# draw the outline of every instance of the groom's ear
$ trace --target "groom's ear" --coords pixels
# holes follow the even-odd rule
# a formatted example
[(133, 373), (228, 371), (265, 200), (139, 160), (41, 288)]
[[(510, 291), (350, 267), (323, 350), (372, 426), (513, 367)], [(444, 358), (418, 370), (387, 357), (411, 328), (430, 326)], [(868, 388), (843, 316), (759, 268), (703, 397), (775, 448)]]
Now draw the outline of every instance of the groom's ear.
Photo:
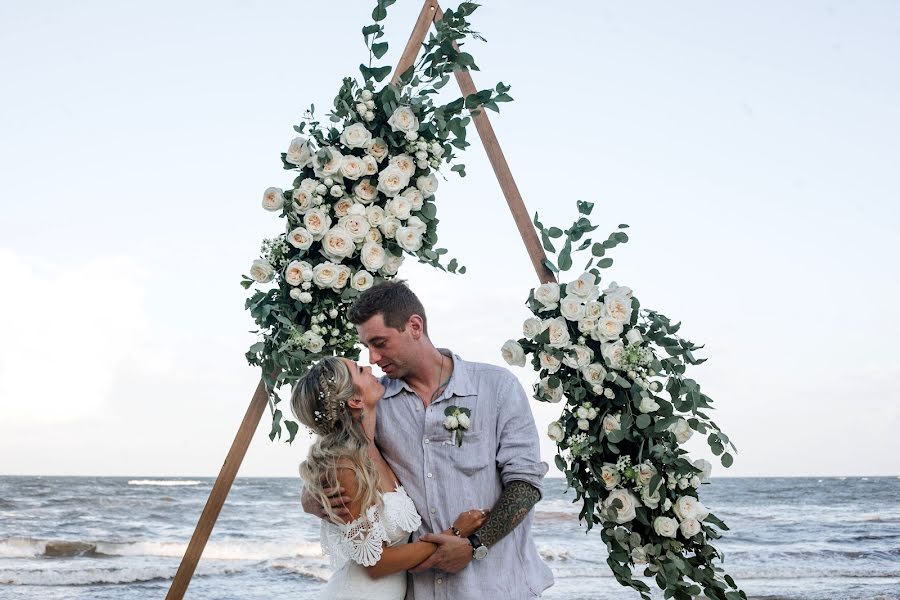
[(423, 336), (424, 330), (424, 324), (421, 316), (414, 314), (409, 317), (407, 323), (407, 327), (409, 330), (410, 334), (414, 340), (419, 340)]

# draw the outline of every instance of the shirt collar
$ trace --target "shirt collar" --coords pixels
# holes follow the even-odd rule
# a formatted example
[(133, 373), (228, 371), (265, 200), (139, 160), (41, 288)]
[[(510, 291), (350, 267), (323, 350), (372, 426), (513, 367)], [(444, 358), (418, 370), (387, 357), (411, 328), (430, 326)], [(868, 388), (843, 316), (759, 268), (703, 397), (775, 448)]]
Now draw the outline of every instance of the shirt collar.
[[(453, 371), (445, 390), (434, 403), (440, 402), (454, 396), (470, 396), (477, 395), (477, 387), (471, 375), (468, 363), (448, 349), (439, 347), (439, 352), (444, 355), (450, 357), (453, 362)], [(403, 379), (391, 379), (386, 376), (381, 379), (385, 390), (383, 398), (388, 398), (396, 395), (403, 391), (414, 393), (410, 386)]]

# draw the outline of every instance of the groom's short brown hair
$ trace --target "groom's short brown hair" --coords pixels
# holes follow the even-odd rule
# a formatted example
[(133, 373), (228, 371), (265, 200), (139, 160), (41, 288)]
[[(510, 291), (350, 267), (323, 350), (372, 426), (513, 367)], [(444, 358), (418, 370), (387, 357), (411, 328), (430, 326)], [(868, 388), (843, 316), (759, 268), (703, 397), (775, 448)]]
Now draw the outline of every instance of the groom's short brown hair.
[(423, 332), (428, 335), (426, 314), (422, 303), (402, 280), (394, 280), (381, 283), (361, 293), (348, 310), (348, 318), (351, 323), (358, 325), (364, 323), (376, 315), (381, 314), (386, 326), (403, 331), (406, 323), (411, 316), (415, 314), (421, 316), (423, 323)]

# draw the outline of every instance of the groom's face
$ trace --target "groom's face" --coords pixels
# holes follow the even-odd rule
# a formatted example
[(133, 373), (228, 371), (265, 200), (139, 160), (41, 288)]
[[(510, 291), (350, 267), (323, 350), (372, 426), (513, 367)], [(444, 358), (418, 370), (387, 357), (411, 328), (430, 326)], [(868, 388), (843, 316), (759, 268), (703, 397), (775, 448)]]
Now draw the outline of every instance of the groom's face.
[(377, 314), (357, 327), (360, 342), (368, 349), (370, 364), (376, 364), (391, 379), (403, 378), (408, 373), (409, 357), (415, 350), (414, 340), (408, 322), (403, 331), (385, 325), (383, 315)]

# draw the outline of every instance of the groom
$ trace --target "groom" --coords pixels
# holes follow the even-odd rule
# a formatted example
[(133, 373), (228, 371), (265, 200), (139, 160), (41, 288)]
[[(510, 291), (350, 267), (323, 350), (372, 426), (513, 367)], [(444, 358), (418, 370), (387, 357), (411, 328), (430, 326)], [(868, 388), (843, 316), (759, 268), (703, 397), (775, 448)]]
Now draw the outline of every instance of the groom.
[[(438, 544), (438, 551), (414, 569), (406, 597), (418, 600), (441, 600), (485, 598), (492, 600), (518, 600), (536, 598), (554, 582), (550, 570), (540, 559), (531, 534), (532, 508), (541, 498), (541, 481), (548, 468), (540, 460), (538, 435), (525, 392), (515, 377), (506, 369), (487, 364), (464, 361), (450, 351), (436, 348), (429, 339), (424, 308), (418, 298), (403, 282), (391, 280), (364, 291), (348, 311), (349, 320), (356, 325), (361, 343), (368, 348), (370, 363), (379, 365), (384, 373), (385, 399), (378, 404), (376, 442), (423, 518), (417, 539)], [(460, 512), (474, 508), (492, 508), (487, 521), (476, 534), (468, 538), (430, 533), (444, 530)], [(470, 413), (468, 429), (462, 429), (462, 445), (456, 443), (455, 432), (445, 427), (445, 411), (466, 408)], [(306, 512), (322, 516), (322, 509), (306, 494), (302, 500)], [(338, 507), (350, 498), (334, 497), (331, 505)]]

